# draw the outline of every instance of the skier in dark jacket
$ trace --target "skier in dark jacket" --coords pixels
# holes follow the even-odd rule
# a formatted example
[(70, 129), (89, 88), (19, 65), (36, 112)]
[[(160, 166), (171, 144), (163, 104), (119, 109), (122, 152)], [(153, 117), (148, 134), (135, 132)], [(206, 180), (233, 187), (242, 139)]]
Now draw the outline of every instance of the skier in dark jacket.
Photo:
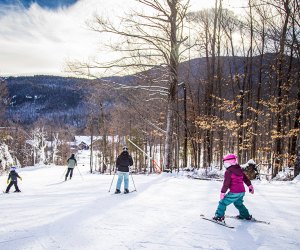
[(133, 165), (133, 161), (131, 156), (130, 156), (128, 152), (128, 149), (125, 145), (123, 148), (123, 152), (117, 157), (116, 166), (116, 167), (118, 171), (118, 179), (115, 193), (117, 194), (122, 192), (120, 190), (123, 179), (124, 177), (124, 194), (129, 193), (129, 188), (128, 190), (129, 182), (129, 166), (131, 166)]
[[(245, 194), (245, 190), (244, 183), (248, 186), (250, 193), (254, 194), (254, 189), (248, 177), (244, 173), (238, 163), (237, 156), (233, 154), (227, 154), (223, 159), (224, 165), (226, 169), (223, 185), (221, 191), (219, 204), (217, 210), (213, 219), (217, 221), (224, 221), (224, 218), (226, 207), (232, 203), (233, 203), (235, 207), (239, 210), (239, 214), (237, 217), (241, 219), (251, 220), (252, 217), (247, 209), (243, 203), (243, 198)], [(226, 193), (229, 188), (229, 191), (226, 195)]]
[(75, 156), (73, 153), (70, 158), (67, 161), (68, 165), (68, 169), (66, 174), (65, 176), (65, 180), (66, 182), (69, 174), (70, 172), (70, 180), (72, 177), (74, 168), (77, 166), (77, 159), (76, 161)]
[(12, 167), (8, 177), (7, 181), (8, 187), (7, 185), (6, 193), (9, 193), (10, 188), (11, 188), (13, 184), (15, 188), (15, 191), (13, 192), (21, 192), (17, 184), (17, 179), (19, 178), (21, 180), (23, 179), (20, 177), (16, 171), (16, 167)]

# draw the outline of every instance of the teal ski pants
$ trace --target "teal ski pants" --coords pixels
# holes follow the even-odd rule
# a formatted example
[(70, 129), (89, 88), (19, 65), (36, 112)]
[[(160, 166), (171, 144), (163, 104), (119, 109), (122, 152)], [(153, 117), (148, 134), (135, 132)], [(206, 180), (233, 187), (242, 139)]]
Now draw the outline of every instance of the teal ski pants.
[(232, 193), (230, 192), (225, 195), (224, 199), (220, 200), (219, 203), (218, 207), (216, 211), (215, 215), (219, 217), (223, 217), (225, 215), (226, 207), (232, 203), (233, 203), (235, 207), (239, 210), (239, 214), (241, 218), (246, 218), (250, 216), (249, 213), (249, 212), (243, 203), (243, 198), (245, 194), (244, 192), (242, 193)]

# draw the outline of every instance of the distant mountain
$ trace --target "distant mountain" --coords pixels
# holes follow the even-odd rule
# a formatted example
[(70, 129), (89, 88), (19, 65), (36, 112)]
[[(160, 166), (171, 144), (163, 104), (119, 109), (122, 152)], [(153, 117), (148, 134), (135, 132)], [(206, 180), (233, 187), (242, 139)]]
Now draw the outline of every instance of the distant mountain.
[[(127, 85), (136, 84), (136, 82), (141, 81), (140, 75), (131, 75), (120, 77), (108, 77), (97, 80), (91, 80), (68, 77), (48, 76), (18, 77), (9, 77), (6, 81), (8, 85), (9, 93), (11, 102), (7, 112), (7, 118), (22, 124), (31, 124), (42, 118), (58, 124), (66, 124), (81, 128), (85, 127), (87, 119), (89, 113), (90, 105), (87, 100), (94, 91), (92, 83), (96, 81), (115, 82)], [(199, 86), (200, 79), (206, 79), (207, 66), (207, 62), (205, 58), (199, 58), (184, 62), (179, 65), (180, 80), (188, 80), (192, 91), (199, 89), (200, 85), (200, 91), (204, 91), (204, 86), (202, 82)], [(242, 57), (222, 57), (218, 60), (222, 66), (222, 77), (230, 79), (230, 73), (235, 73), (239, 75), (243, 75), (246, 68), (246, 59)], [(270, 70), (271, 66), (274, 62), (275, 54), (265, 54), (263, 62), (263, 78), (269, 79)], [(254, 57), (253, 62), (252, 79), (253, 83), (252, 88), (256, 90), (260, 57)], [(117, 102), (113, 92), (109, 93), (102, 102), (106, 102), (110, 108)], [(154, 68), (141, 74), (155, 76), (160, 75), (163, 70), (162, 68)], [(262, 93), (271, 93), (268, 89), (272, 85), (266, 84), (262, 88)], [(291, 92), (297, 93), (297, 90)], [(228, 87), (224, 86), (225, 90)]]
[[(67, 77), (47, 76), (34, 76), (32, 77), (10, 77), (6, 79), (10, 98), (10, 103), (7, 114), (8, 118), (19, 123), (26, 124), (30, 124), (36, 121), (40, 118), (47, 118), (53, 121), (64, 123), (80, 127), (85, 125), (85, 120), (84, 115), (87, 107), (85, 100), (85, 97), (89, 90), (81, 87), (88, 80)], [(77, 119), (80, 117), (84, 118), (84, 119)]]

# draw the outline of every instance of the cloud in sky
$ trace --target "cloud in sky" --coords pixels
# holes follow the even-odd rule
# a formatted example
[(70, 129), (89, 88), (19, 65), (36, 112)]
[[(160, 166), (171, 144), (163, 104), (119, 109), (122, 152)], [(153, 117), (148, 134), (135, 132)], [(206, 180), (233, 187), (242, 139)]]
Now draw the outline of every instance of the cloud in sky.
[[(134, 1), (126, 0), (22, 0), (0, 0), (0, 75), (4, 76), (15, 75), (26, 75), (43, 74), (64, 75), (68, 74), (64, 71), (67, 62), (73, 60), (86, 61), (98, 56), (101, 49), (101, 42), (97, 33), (90, 31), (86, 24), (87, 20), (92, 20), (95, 13), (101, 14), (105, 14), (113, 18), (128, 8), (134, 8)], [(204, 7), (212, 7), (215, 1), (199, 0), (191, 0), (191, 6), (194, 10), (198, 10)]]
[(18, 5), (8, 5), (0, 9), (6, 9), (6, 13), (0, 16), (0, 75), (21, 75), (44, 74), (63, 74), (66, 61), (74, 58), (81, 60), (90, 56), (97, 50), (97, 42), (95, 34), (88, 29), (85, 23), (88, 18), (92, 18), (93, 12), (98, 9), (93, 7), (93, 3), (98, 1), (83, 0), (78, 1), (74, 4), (67, 7), (47, 8), (41, 6), (35, 2), (31, 4), (28, 8)]
[(0, 0), (0, 4), (2, 7), (7, 6), (17, 6), (25, 8), (29, 8), (34, 2), (43, 8), (54, 9), (62, 7), (66, 7), (70, 6), (78, 1), (78, 0), (35, 0)]

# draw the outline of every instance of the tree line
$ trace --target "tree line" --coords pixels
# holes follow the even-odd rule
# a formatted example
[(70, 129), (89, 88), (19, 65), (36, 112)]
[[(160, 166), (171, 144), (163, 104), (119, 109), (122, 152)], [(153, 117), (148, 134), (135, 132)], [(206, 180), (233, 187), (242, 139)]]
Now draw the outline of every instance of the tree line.
[[(136, 8), (122, 17), (119, 21), (103, 16), (97, 16), (88, 26), (105, 40), (108, 33), (111, 37), (106, 45), (119, 56), (113, 60), (84, 63), (69, 63), (70, 70), (79, 75), (95, 79), (92, 83), (97, 90), (90, 94), (89, 101), (94, 104), (89, 113), (89, 126), (85, 129), (91, 134), (128, 136), (138, 145), (149, 151), (150, 155), (157, 151), (161, 156), (160, 163), (164, 169), (173, 170), (188, 166), (210, 168), (217, 166), (222, 168), (222, 156), (229, 152), (235, 152), (239, 157), (241, 164), (252, 158), (275, 177), (285, 167), (293, 168), (295, 177), (300, 172), (299, 159), (299, 145), (296, 140), (299, 136), (300, 94), (299, 0), (262, 0), (248, 1), (247, 5), (240, 9), (240, 15), (226, 8), (222, 0), (215, 0), (215, 8), (191, 12), (188, 0), (135, 0)], [(133, 75), (128, 82), (122, 78), (107, 79), (103, 76)], [(119, 101), (116, 107), (105, 101), (105, 96), (112, 96)], [(141, 163), (146, 161), (143, 153), (136, 152)], [(201, 58), (205, 63), (197, 64), (195, 58)]]
[[(136, 0), (136, 9), (127, 14), (118, 22), (104, 16), (98, 16), (89, 26), (105, 39), (105, 35), (109, 34), (116, 42), (107, 44), (112, 51), (120, 53), (116, 60), (92, 62), (88, 65), (70, 63), (70, 69), (81, 75), (87, 75), (96, 79), (100, 78), (95, 69), (103, 69), (111, 74), (126, 74), (126, 72), (136, 72), (136, 81), (129, 86), (119, 82), (99, 82), (99, 89), (118, 90), (128, 108), (125, 112), (130, 118), (142, 141), (147, 141), (149, 145), (163, 144), (163, 166), (171, 170), (190, 164), (195, 167), (210, 168), (215, 165), (222, 167), (222, 155), (229, 152), (237, 152), (241, 163), (251, 158), (269, 170), (274, 178), (284, 167), (294, 168), (294, 175), (299, 174), (299, 165), (295, 164), (297, 155), (297, 138), (299, 134), (300, 95), (299, 66), (299, 0), (264, 0), (248, 1), (247, 6), (239, 9), (240, 15), (226, 8), (222, 0), (215, 0), (215, 8), (192, 12), (189, 8), (189, 1), (171, 0)], [(181, 62), (187, 61), (196, 55), (206, 60), (205, 66), (201, 68), (194, 65), (182, 71), (179, 66)], [(193, 77), (195, 70), (201, 71), (201, 77)]]

